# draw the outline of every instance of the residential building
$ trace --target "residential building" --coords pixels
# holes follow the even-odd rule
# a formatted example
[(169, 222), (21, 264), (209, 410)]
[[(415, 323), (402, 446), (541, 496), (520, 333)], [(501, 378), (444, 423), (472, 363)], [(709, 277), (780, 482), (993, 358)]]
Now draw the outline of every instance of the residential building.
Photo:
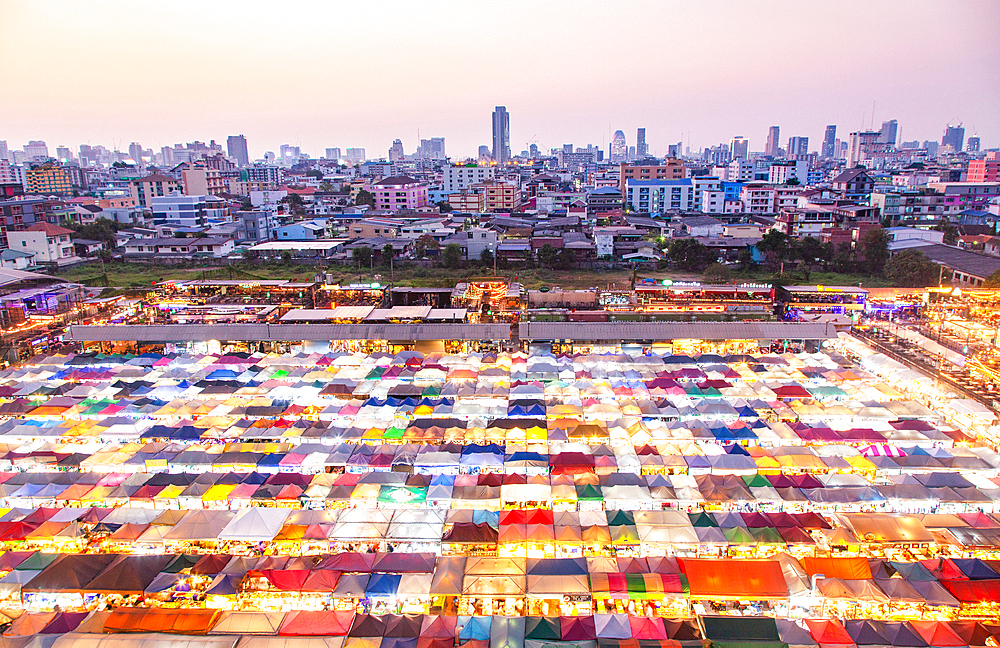
[(734, 159), (727, 167), (727, 172), (724, 180), (732, 182), (749, 182), (755, 180), (754, 173), (756, 168), (754, 163), (746, 159)]
[(475, 193), (466, 191), (448, 194), (446, 200), (455, 212), (463, 212), (480, 213), (484, 211), (484, 195), (480, 193)]
[(223, 257), (234, 252), (234, 239), (219, 237), (185, 238), (162, 237), (164, 238), (144, 238), (128, 240), (124, 245), (124, 257), (129, 258), (186, 258), (207, 257), (214, 258)]
[(278, 227), (276, 213), (270, 210), (262, 209), (263, 210), (243, 211), (237, 212), (235, 220), (239, 224), (238, 235), (240, 242), (259, 243), (273, 239)]
[(848, 167), (853, 167), (863, 162), (879, 156), (886, 147), (879, 142), (881, 135), (880, 131), (860, 131), (850, 133), (850, 154), (848, 162)]
[(836, 219), (832, 210), (820, 208), (804, 209), (796, 207), (787, 207), (781, 209), (776, 217), (773, 228), (789, 236), (796, 237), (812, 236), (818, 238), (825, 228), (833, 227)]
[(244, 182), (262, 184), (271, 189), (275, 188), (282, 182), (282, 171), (278, 166), (270, 164), (255, 164), (240, 170), (240, 180)]
[(213, 196), (205, 195), (185, 195), (175, 192), (169, 195), (160, 197), (156, 196), (151, 198), (151, 208), (154, 225), (169, 225), (177, 227), (204, 227), (213, 222), (222, 222), (230, 220), (228, 207), (224, 201)]
[(64, 168), (55, 164), (44, 164), (24, 171), (24, 185), (26, 194), (53, 195), (61, 195), (72, 194), (73, 186), (69, 172)]
[(49, 155), (46, 143), (43, 141), (37, 141), (33, 140), (28, 142), (23, 148), (25, 160), (32, 160), (38, 158), (48, 158)]
[(623, 200), (622, 193), (615, 187), (601, 187), (590, 191), (586, 194), (587, 210), (589, 214), (597, 215), (619, 210), (623, 209)]
[(895, 221), (916, 220), (934, 220), (942, 218), (945, 212), (944, 207), (944, 196), (938, 192), (926, 189), (900, 190), (879, 189), (870, 194), (869, 204), (879, 209), (880, 214)]
[(402, 225), (399, 221), (376, 218), (369, 218), (350, 224), (347, 230), (347, 236), (351, 239), (364, 239), (381, 237), (384, 238), (394, 238), (398, 236)]
[(8, 246), (12, 249), (32, 254), (35, 264), (40, 263), (62, 265), (78, 261), (71, 238), (74, 231), (57, 225), (45, 222), (40, 222), (34, 224), (22, 231), (7, 231)]
[(346, 147), (345, 160), (352, 164), (356, 164), (364, 162), (367, 158), (365, 148), (349, 148)]
[(229, 156), (235, 160), (238, 167), (241, 168), (249, 166), (249, 157), (247, 143), (245, 136), (241, 134), (239, 135), (229, 136), (227, 139), (227, 147)]
[(809, 137), (804, 137), (794, 136), (788, 139), (788, 147), (786, 152), (786, 156), (793, 159), (806, 156), (808, 155), (808, 149)]
[(673, 219), (672, 223), (677, 225), (680, 232), (689, 236), (696, 237), (700, 237), (713, 238), (722, 236), (724, 231), (724, 225), (722, 221), (709, 216), (688, 216)]
[(332, 161), (339, 161), (342, 157), (342, 153), (340, 147), (334, 147), (330, 148), (325, 148), (325, 159)]
[(150, 207), (152, 198), (167, 196), (180, 189), (180, 184), (175, 178), (158, 173), (154, 173), (149, 175), (131, 180), (129, 184), (132, 197), (136, 199), (139, 207)]
[(21, 231), (39, 222), (47, 222), (54, 223), (58, 222), (63, 205), (60, 201), (35, 197), (27, 198), (19, 197), (4, 200), (0, 200), (0, 246), (9, 247), (7, 240), (7, 234), (16, 231)]
[(740, 193), (740, 198), (743, 213), (760, 214), (778, 214), (782, 208), (796, 206), (800, 190), (797, 186), (751, 183), (743, 186)]
[(928, 182), (928, 188), (944, 195), (944, 214), (956, 214), (967, 209), (985, 209), (989, 203), (1000, 195), (1000, 182)]
[(746, 161), (749, 157), (749, 140), (741, 135), (733, 138), (730, 143), (731, 154), (734, 161), (742, 159)]
[(313, 241), (326, 238), (327, 228), (327, 222), (323, 220), (315, 219), (314, 220), (302, 221), (297, 222), (278, 227), (276, 231), (275, 239), (281, 241)]
[(0, 252), (0, 268), (4, 269), (25, 270), (34, 265), (34, 255), (31, 253), (13, 249), (2, 249)]
[(429, 204), (428, 193), (428, 185), (409, 176), (392, 176), (371, 185), (370, 190), (374, 197), (374, 209), (395, 211), (408, 210), (416, 210)]
[(845, 199), (852, 200), (865, 200), (874, 188), (874, 179), (862, 168), (848, 169), (841, 173), (833, 179), (832, 184), (833, 188), (840, 193)]
[(513, 182), (506, 182), (489, 181), (471, 185), (471, 191), (483, 194), (483, 211), (489, 213), (514, 211), (521, 204), (521, 195), (519, 183)]
[(691, 179), (653, 180), (628, 179), (625, 184), (624, 201), (627, 208), (642, 213), (656, 213), (661, 214), (667, 211), (694, 211), (694, 187)]
[[(967, 181), (973, 183), (996, 182), (1000, 181), (1000, 154), (996, 151), (989, 151), (983, 159), (971, 160), (969, 163), (967, 175)], [(974, 138), (969, 138), (970, 142)]]
[(492, 157), (494, 162), (501, 166), (505, 165), (510, 159), (510, 144), (509, 121), (509, 114), (504, 106), (497, 106), (492, 116)]
[(624, 195), (626, 191), (626, 182), (631, 179), (638, 180), (668, 180), (683, 179), (686, 174), (686, 169), (684, 164), (680, 159), (668, 158), (661, 164), (638, 164), (622, 163), (619, 168), (619, 188)]
[(430, 160), (445, 160), (447, 156), (445, 152), (445, 137), (434, 137), (429, 139), (421, 139), (418, 151), (418, 157)]
[(809, 165), (808, 161), (802, 160), (775, 162), (770, 165), (768, 182), (772, 184), (786, 184), (793, 179), (797, 180), (800, 184), (806, 184), (808, 179)]
[(442, 189), (447, 192), (462, 192), (467, 190), (474, 184), (490, 181), (496, 178), (497, 167), (473, 165), (458, 166), (447, 164), (442, 169)]
[(192, 166), (182, 172), (182, 181), (183, 193), (189, 195), (207, 195), (218, 196), (229, 191), (229, 178), (224, 176), (219, 170), (209, 168), (200, 161), (196, 161)]

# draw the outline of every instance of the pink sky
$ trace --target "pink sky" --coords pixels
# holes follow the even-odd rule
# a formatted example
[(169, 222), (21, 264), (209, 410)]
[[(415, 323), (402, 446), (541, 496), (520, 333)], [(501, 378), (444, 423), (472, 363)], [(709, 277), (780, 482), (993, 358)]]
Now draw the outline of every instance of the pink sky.
[(876, 129), (883, 119), (899, 119), (902, 139), (939, 139), (946, 123), (963, 121), (968, 136), (978, 132), (985, 147), (1000, 147), (1000, 2), (953, 0), (729, 1), (499, 1), (267, 2), (91, 0), (0, 0), (0, 138), (16, 149), (31, 139), (45, 139), (53, 153), (56, 145), (141, 143), (146, 148), (245, 133), (253, 158), (288, 142), (317, 157), (328, 147), (366, 147), (369, 157), (384, 156), (395, 137), (412, 153), (420, 137), (445, 136), (450, 156), (475, 155), (478, 145), (490, 143), (490, 114), (496, 104), (506, 105), (511, 116), (511, 148), (516, 154), (533, 138), (543, 150), (565, 144), (607, 146), (610, 131), (622, 129), (633, 145), (636, 127), (645, 126), (652, 153), (664, 155), (668, 144), (682, 139), (696, 149), (746, 135), (753, 150), (762, 150), (768, 125), (781, 125), (782, 145), (790, 135), (807, 136), (816, 150), (826, 124), (837, 124), (841, 136), (871, 121), (874, 100)]

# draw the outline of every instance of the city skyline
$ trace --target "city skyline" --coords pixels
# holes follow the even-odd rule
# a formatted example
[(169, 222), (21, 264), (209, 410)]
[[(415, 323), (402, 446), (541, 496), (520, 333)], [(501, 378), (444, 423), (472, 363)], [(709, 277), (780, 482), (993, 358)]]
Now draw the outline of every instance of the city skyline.
[[(992, 2), (951, 3), (948, 21), (932, 20), (938, 7), (928, 2), (845, 3), (838, 11), (774, 2), (748, 7), (730, 2), (711, 6), (634, 2), (614, 7), (591, 3), (586, 11), (568, 12), (566, 3), (551, 3), (537, 11), (515, 1), (503, 13), (442, 2), (418, 6), (389, 3), (387, 24), (374, 31), (363, 29), (374, 18), (361, 7), (304, 3), (293, 12), (231, 11), (231, 5), (186, 3), (184, 12), (111, 3), (87, 4), (1, 0), (0, 33), (12, 52), (0, 80), (21, 91), (0, 97), (1, 134), (13, 148), (34, 139), (74, 147), (87, 142), (126, 149), (132, 140), (152, 149), (194, 139), (223, 141), (230, 134), (245, 133), (253, 159), (288, 142), (317, 157), (327, 147), (364, 147), (382, 157), (397, 138), (410, 153), (428, 136), (447, 138), (452, 157), (475, 156), (478, 146), (491, 143), (490, 111), (504, 104), (511, 115), (510, 146), (515, 156), (536, 138), (543, 151), (566, 144), (608, 146), (612, 132), (621, 129), (634, 146), (636, 129), (644, 126), (650, 154), (665, 155), (668, 145), (680, 141), (694, 149), (718, 145), (740, 134), (750, 139), (750, 150), (761, 151), (768, 126), (780, 125), (783, 133), (810, 138), (815, 149), (827, 124), (837, 124), (840, 136), (896, 118), (902, 140), (939, 140), (947, 124), (960, 122), (988, 148), (1000, 145), (1000, 122), (994, 109), (1000, 90), (983, 72), (1000, 68), (996, 47), (968, 48), (958, 61), (952, 45), (980, 32), (986, 37), (1000, 27), (1000, 8)], [(599, 44), (607, 24), (634, 24), (637, 43), (654, 34), (656, 24), (674, 25), (662, 53), (670, 62), (632, 60), (624, 67)], [(198, 30), (187, 29), (188, 20), (224, 37), (219, 46), (225, 60), (255, 56), (253, 77), (220, 76), (216, 60), (209, 66)], [(860, 18), (880, 29), (880, 40), (841, 52), (829, 47)], [(611, 94), (588, 91), (594, 80), (612, 72), (624, 87), (644, 87), (638, 101), (614, 102)], [(560, 63), (562, 43), (537, 29), (554, 26), (596, 46), (582, 50), (572, 65)], [(118, 41), (124, 33), (143, 34), (143, 42), (169, 44), (124, 64)], [(481, 48), (478, 33), (485, 26), (525, 35), (501, 52)], [(532, 74), (489, 75), (480, 71), (499, 64), (527, 71), (546, 66), (554, 60), (560, 82)], [(328, 42), (319, 36), (330, 18), (359, 28), (335, 33), (340, 65), (324, 55)], [(79, 55), (79, 34), (86, 32), (87, 69), (82, 73), (64, 62)], [(901, 51), (907, 56), (889, 76), (877, 61)], [(125, 71), (112, 83), (103, 83), (102, 63)], [(936, 33), (915, 46), (912, 34), (933, 23)], [(928, 92), (928, 80), (937, 78), (955, 90)], [(787, 47), (796, 54), (779, 65), (767, 63)], [(467, 85), (456, 93), (446, 90), (451, 79), (464, 79)], [(708, 27), (715, 30), (709, 53), (701, 36)], [(757, 65), (734, 65), (751, 50)], [(392, 78), (389, 89), (368, 82), (375, 78)], [(281, 34), (296, 34), (296, 46), (291, 48)], [(352, 63), (357, 52), (367, 52), (360, 67)]]

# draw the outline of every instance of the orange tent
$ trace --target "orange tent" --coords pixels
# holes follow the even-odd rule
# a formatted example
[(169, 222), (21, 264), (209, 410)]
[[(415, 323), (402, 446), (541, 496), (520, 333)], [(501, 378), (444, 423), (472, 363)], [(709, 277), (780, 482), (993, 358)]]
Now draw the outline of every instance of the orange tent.
[(282, 636), (316, 635), (345, 636), (349, 631), (354, 619), (354, 611), (309, 611), (301, 610), (288, 613), (281, 625), (278, 634)]
[(107, 618), (104, 628), (105, 632), (148, 632), (182, 634), (205, 635), (218, 622), (222, 614), (222, 610), (212, 609), (183, 609), (137, 608), (120, 607), (114, 610)]
[(828, 578), (836, 578), (852, 580), (869, 580), (873, 578), (868, 560), (862, 557), (805, 557), (800, 560), (801, 565), (810, 576), (821, 574)]
[(688, 579), (691, 597), (742, 599), (787, 598), (789, 594), (784, 578), (780, 562), (775, 560), (729, 560), (707, 559), (678, 559), (678, 563)]
[(968, 643), (958, 635), (947, 623), (939, 621), (915, 621), (910, 621), (910, 625), (925, 642), (930, 646), (945, 648), (964, 646)]
[(854, 641), (840, 622), (835, 619), (804, 619), (813, 639), (818, 643), (822, 645), (854, 645)]

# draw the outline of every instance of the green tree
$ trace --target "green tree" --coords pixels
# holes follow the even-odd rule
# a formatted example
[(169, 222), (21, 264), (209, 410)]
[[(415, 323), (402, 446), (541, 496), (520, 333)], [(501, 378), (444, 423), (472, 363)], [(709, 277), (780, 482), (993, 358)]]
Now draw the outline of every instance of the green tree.
[(843, 242), (836, 246), (835, 252), (832, 259), (833, 271), (840, 273), (844, 273), (856, 271), (856, 253), (852, 246), (849, 242)]
[(300, 215), (304, 214), (304, 202), (301, 196), (292, 192), (283, 198), (278, 202), (286, 204), (291, 213), (295, 215)]
[(285, 250), (281, 252), (281, 262), (287, 265), (292, 263), (292, 256), (290, 250)]
[(453, 207), (446, 201), (442, 200), (435, 203), (441, 213), (448, 213), (453, 211)]
[(352, 254), (352, 259), (359, 270), (364, 267), (369, 266), (373, 257), (373, 250), (367, 246), (360, 246), (353, 249)]
[(386, 243), (381, 250), (380, 255), (380, 263), (382, 266), (389, 267), (391, 262), (395, 255), (394, 247), (390, 243)]
[(305, 175), (315, 179), (322, 180), (323, 176), (323, 172), (317, 169), (306, 171)]
[(80, 225), (73, 223), (67, 223), (68, 227), (76, 231), (80, 238), (102, 241), (110, 247), (114, 248), (116, 240), (114, 235), (122, 226), (115, 221), (102, 217), (87, 225)]
[(544, 267), (551, 268), (555, 266), (557, 259), (557, 251), (551, 244), (546, 243), (538, 250), (537, 255), (538, 262)]
[(882, 273), (885, 265), (889, 258), (888, 243), (888, 236), (884, 230), (879, 228), (869, 230), (863, 234), (859, 242), (859, 246), (864, 256), (864, 267), (867, 272), (878, 275)]
[(557, 267), (561, 269), (567, 269), (572, 268), (576, 260), (572, 250), (564, 247), (558, 251)]
[(783, 258), (789, 248), (789, 237), (781, 231), (774, 229), (769, 229), (763, 236), (761, 240), (757, 242), (756, 247), (763, 254), (770, 252), (775, 252), (780, 254)]
[(718, 259), (717, 253), (693, 238), (686, 238), (673, 240), (668, 249), (668, 254), (670, 258), (679, 269), (690, 271), (700, 271)]
[(357, 206), (368, 205), (370, 208), (374, 208), (375, 204), (374, 195), (362, 188), (358, 193), (354, 203)]
[(1000, 270), (998, 270), (985, 279), (983, 286), (985, 288), (991, 289), (995, 289), (1000, 288)]
[(488, 248), (484, 248), (480, 254), (479, 259), (480, 266), (484, 268), (492, 268), (494, 263), (494, 255)]
[(711, 284), (725, 284), (730, 282), (732, 277), (729, 268), (719, 263), (713, 263), (706, 268), (703, 274), (703, 282)]
[(325, 192), (331, 192), (334, 190), (334, 186), (331, 182), (327, 181), (322, 181), (319, 186), (320, 191)]
[(940, 267), (928, 259), (923, 253), (916, 249), (906, 249), (891, 257), (885, 264), (884, 271), (886, 278), (890, 280), (894, 286), (907, 287), (925, 287), (933, 285), (938, 281)]
[(751, 247), (745, 247), (738, 253), (738, 261), (740, 270), (745, 271), (750, 269), (754, 264), (753, 255)]
[(797, 186), (801, 184), (800, 180), (798, 178), (793, 176), (793, 177), (787, 179), (785, 183), (786, 185), (791, 186)]
[(426, 256), (427, 250), (440, 250), (441, 246), (440, 243), (429, 234), (424, 234), (417, 239), (414, 244), (414, 249), (416, 258), (422, 258)]
[(447, 268), (454, 269), (459, 269), (462, 265), (463, 255), (461, 245), (454, 243), (450, 243), (445, 246), (441, 256), (441, 265)]
[(825, 252), (822, 244), (819, 239), (811, 236), (806, 236), (798, 242), (796, 249), (797, 255), (805, 262), (811, 264), (823, 260)]

